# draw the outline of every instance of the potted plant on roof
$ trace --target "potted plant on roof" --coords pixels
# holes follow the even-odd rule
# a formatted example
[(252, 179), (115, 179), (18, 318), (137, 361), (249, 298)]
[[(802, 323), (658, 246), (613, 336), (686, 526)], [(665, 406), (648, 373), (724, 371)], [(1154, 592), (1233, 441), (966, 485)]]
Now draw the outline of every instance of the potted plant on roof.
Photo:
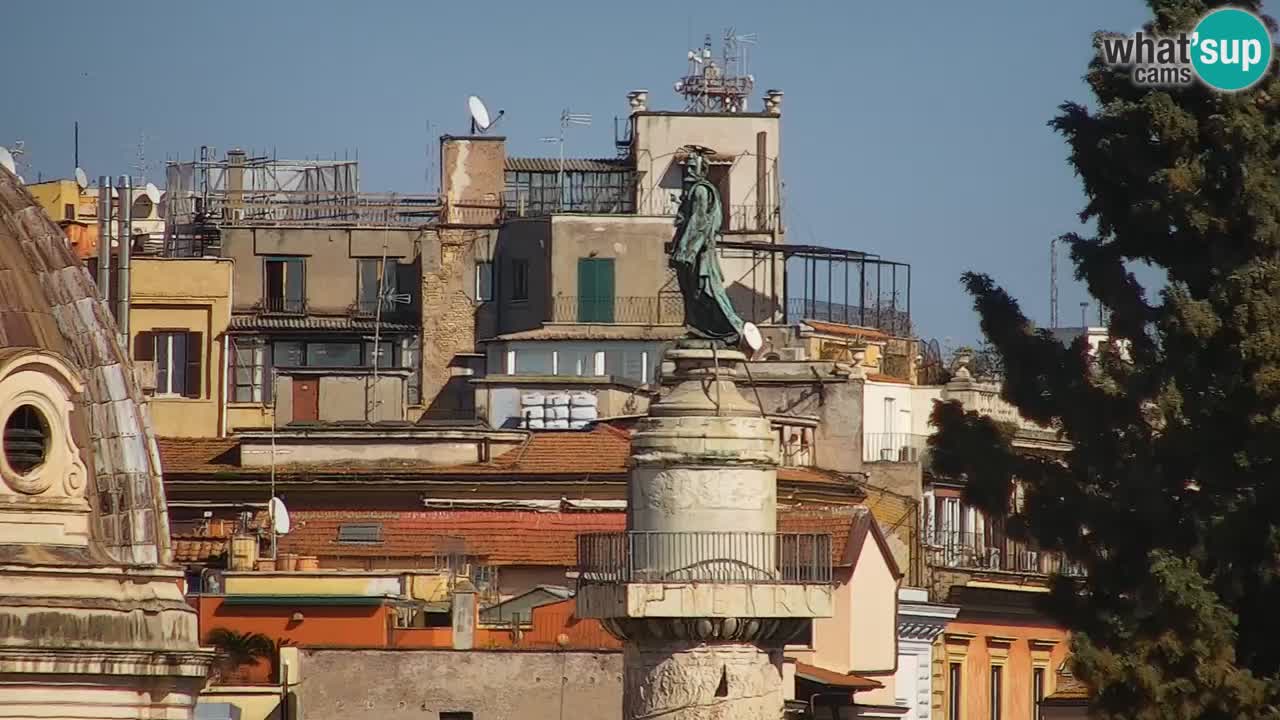
[(210, 682), (221, 684), (244, 684), (248, 668), (256, 665), (259, 660), (272, 660), (276, 653), (276, 644), (267, 636), (261, 633), (242, 633), (226, 628), (214, 628), (206, 637), (206, 642), (218, 651), (218, 659)]

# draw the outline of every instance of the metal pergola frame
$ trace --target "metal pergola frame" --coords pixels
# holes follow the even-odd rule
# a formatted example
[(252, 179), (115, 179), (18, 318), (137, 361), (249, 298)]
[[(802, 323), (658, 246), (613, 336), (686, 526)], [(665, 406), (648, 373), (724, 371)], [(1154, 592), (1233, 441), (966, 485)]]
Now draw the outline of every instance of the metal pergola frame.
[[(780, 312), (782, 321), (788, 323), (809, 319), (874, 328), (902, 337), (911, 336), (911, 266), (907, 263), (885, 260), (873, 253), (811, 245), (731, 241), (721, 240), (717, 244), (720, 249), (750, 254), (753, 266), (766, 261), (773, 268), (774, 258), (781, 257), (784, 264), (781, 275), (781, 293), (777, 287), (778, 273), (771, 271), (767, 294)], [(799, 264), (799, 295), (792, 297), (797, 283), (792, 276), (795, 262)], [(753, 297), (752, 317), (758, 320), (760, 316)], [(850, 296), (850, 286), (855, 283), (856, 295)], [(819, 283), (825, 265), (825, 283)]]

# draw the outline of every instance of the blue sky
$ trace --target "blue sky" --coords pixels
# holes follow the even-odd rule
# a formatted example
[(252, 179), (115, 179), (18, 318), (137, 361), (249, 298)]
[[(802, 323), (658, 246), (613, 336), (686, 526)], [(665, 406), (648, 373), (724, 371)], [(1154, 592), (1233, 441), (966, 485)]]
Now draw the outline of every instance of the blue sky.
[[(184, 3), (17, 3), (7, 9), (0, 144), (26, 141), (27, 180), (72, 174), (74, 121), (80, 120), (80, 162), (90, 175), (131, 173), (143, 134), (148, 179), (161, 180), (165, 157), (189, 158), (200, 144), (274, 150), (283, 158), (359, 151), (363, 189), (421, 193), (435, 187), (428, 176), (435, 136), (467, 131), (465, 97), (474, 92), (507, 113), (502, 126), (511, 154), (550, 155), (555, 150), (538, 139), (556, 132), (561, 108), (594, 114), (593, 127), (571, 129), (568, 154), (605, 157), (613, 154), (613, 116), (626, 113), (626, 91), (648, 87), (654, 109), (679, 109), (671, 85), (685, 70), (685, 51), (709, 32), (718, 39), (727, 25), (760, 37), (750, 56), (759, 97), (767, 87), (783, 89), (783, 167), (789, 240), (875, 252), (913, 265), (913, 312), (921, 335), (956, 344), (978, 338), (977, 319), (957, 280), (964, 269), (987, 270), (1020, 299), (1033, 319), (1048, 322), (1049, 240), (1062, 232), (1081, 230), (1077, 215), (1084, 197), (1067, 163), (1064, 143), (1045, 126), (1061, 101), (1090, 99), (1081, 78), (1091, 54), (1093, 30), (1135, 30), (1147, 16), (1146, 4), (1132, 0), (917, 2), (651, 2), (640, 4), (565, 1), (468, 3), (299, 1)], [(1062, 320), (1077, 324), (1084, 293), (1060, 266)]]

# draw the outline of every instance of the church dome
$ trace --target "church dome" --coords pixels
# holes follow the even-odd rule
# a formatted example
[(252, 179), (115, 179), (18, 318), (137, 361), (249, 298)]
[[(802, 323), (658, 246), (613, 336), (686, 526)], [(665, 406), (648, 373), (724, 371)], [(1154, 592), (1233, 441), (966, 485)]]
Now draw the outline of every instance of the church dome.
[[(169, 562), (167, 518), (159, 459), (146, 405), (130, 363), (119, 342), (117, 326), (87, 270), (75, 256), (60, 228), (52, 222), (14, 175), (0, 167), (0, 425), (3, 429), (3, 445), (0, 449), (0, 563), (161, 565)], [(24, 518), (40, 517), (37, 531), (15, 527)]]

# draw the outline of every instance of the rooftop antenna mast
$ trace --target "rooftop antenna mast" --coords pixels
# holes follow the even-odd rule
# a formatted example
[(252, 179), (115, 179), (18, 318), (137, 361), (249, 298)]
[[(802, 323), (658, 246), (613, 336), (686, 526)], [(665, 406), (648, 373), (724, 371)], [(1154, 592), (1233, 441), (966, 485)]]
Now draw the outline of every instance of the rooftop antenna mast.
[(721, 59), (718, 63), (713, 57), (711, 36), (706, 34), (703, 46), (689, 51), (687, 55), (689, 63), (687, 74), (675, 84), (675, 91), (685, 96), (687, 112), (711, 112), (730, 113), (745, 112), (747, 99), (754, 85), (754, 78), (747, 71), (747, 46), (758, 43), (757, 34), (736, 34), (732, 27), (725, 32)]
[(576, 113), (566, 108), (562, 112), (560, 120), (560, 130), (558, 138), (542, 138), (542, 142), (558, 142), (559, 148), (558, 181), (557, 185), (558, 191), (557, 207), (562, 211), (565, 206), (564, 198), (565, 192), (565, 138), (567, 128), (571, 126), (582, 126), (589, 127), (592, 123), (592, 115), (587, 113)]

